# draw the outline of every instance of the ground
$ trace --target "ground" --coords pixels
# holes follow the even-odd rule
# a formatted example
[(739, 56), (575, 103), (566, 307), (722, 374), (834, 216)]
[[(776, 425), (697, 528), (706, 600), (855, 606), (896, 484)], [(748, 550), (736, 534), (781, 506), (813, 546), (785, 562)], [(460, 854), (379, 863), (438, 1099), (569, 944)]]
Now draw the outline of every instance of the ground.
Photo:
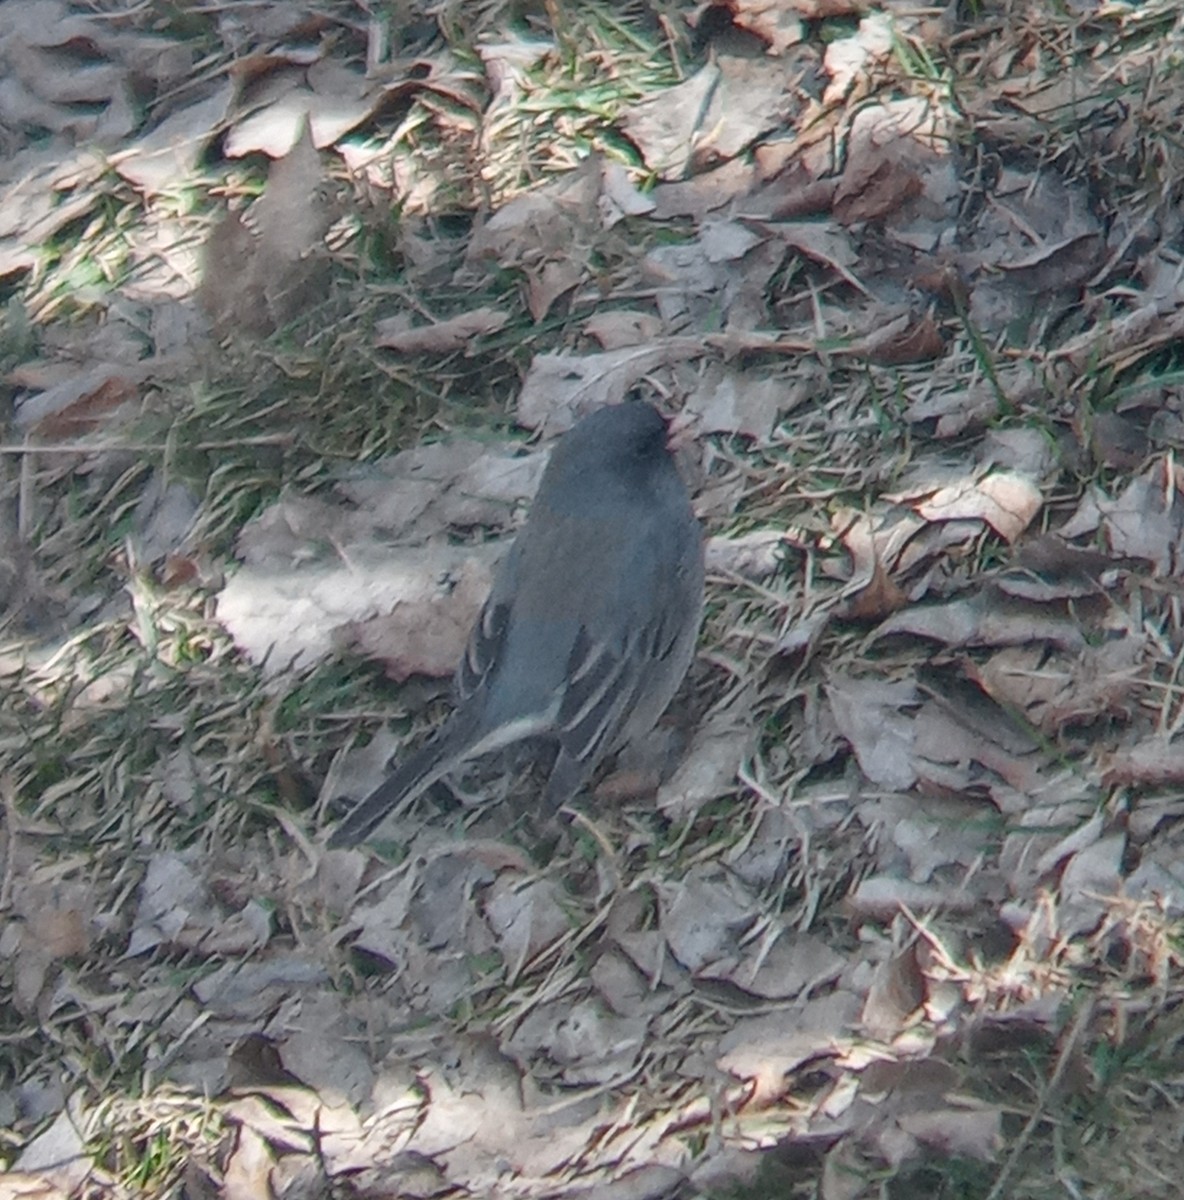
[[(2, 451), (0, 710), (0, 1115), (3, 1195), (475, 1196), (1174, 1197), (1178, 1192), (1181, 863), (1182, 435), (1181, 22), (1176, 5), (975, 3), (930, 10), (832, 0), (153, 5), (47, 1), (0, 5), (0, 362), (10, 402)], [(325, 849), (342, 808), (442, 719), (448, 673), (555, 438), (587, 409), (635, 394), (687, 415), (693, 436), (680, 459), (707, 536), (708, 593), (698, 659), (666, 722), (557, 819), (540, 812), (528, 763), (490, 763), (385, 824), (370, 847)]]

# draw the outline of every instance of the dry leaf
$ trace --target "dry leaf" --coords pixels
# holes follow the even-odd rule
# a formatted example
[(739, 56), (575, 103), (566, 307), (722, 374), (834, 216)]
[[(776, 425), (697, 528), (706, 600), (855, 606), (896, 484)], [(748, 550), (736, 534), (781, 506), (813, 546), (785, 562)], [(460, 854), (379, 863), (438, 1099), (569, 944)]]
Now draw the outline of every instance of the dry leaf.
[(972, 519), (983, 520), (1008, 542), (1014, 542), (1032, 521), (1042, 504), (1042, 495), (1037, 485), (1029, 479), (1014, 472), (995, 471), (976, 479), (968, 479), (939, 489), (927, 495), (920, 493), (919, 489), (887, 496), (890, 501), (907, 503), (922, 516), (933, 521)]
[(604, 405), (623, 402), (630, 388), (650, 371), (703, 354), (703, 344), (695, 338), (669, 338), (641, 346), (624, 348), (592, 355), (548, 354), (534, 356), (517, 401), (517, 419), (524, 427), (552, 434), (566, 431), (582, 416)]
[(813, 1060), (832, 1054), (835, 1043), (851, 1034), (858, 1016), (858, 1000), (851, 992), (841, 991), (812, 998), (803, 1005), (760, 1016), (742, 1017), (720, 1038), (718, 1067), (740, 1078), (751, 1080), (755, 1087), (749, 1103), (754, 1107), (763, 1107), (779, 1099), (792, 1084), (792, 1072)]
[(871, 1037), (884, 1041), (890, 1041), (905, 1029), (924, 1001), (926, 993), (925, 979), (921, 972), (914, 943), (894, 951), (876, 965), (861, 1015), (861, 1022)]
[(900, 710), (915, 707), (919, 700), (914, 685), (905, 681), (893, 682), (831, 674), (826, 685), (826, 695), (838, 729), (851, 745), (864, 775), (875, 784), (895, 790), (908, 789), (916, 779), (913, 757), (914, 722)]
[(191, 177), (208, 143), (227, 116), (233, 95), (233, 87), (223, 83), (205, 97), (171, 113), (153, 129), (132, 143), (124, 152), (112, 156), (112, 165), (128, 181), (151, 195), (176, 186)]
[(697, 388), (685, 401), (684, 410), (697, 418), (703, 433), (722, 432), (750, 437), (760, 444), (768, 443), (787, 398), (787, 390), (783, 382), (749, 372), (712, 364), (703, 375)]
[(678, 180), (686, 176), (691, 162), (696, 138), (700, 131), (709, 102), (720, 80), (720, 68), (710, 63), (681, 83), (625, 109), (620, 115), (623, 131), (638, 148), (647, 167), (663, 179)]
[(86, 1153), (86, 1113), (80, 1094), (75, 1093), (48, 1128), (26, 1143), (12, 1165), (16, 1171), (45, 1178), (69, 1195), (75, 1195), (90, 1176), (93, 1168), (90, 1156)]
[(662, 333), (662, 322), (651, 314), (637, 310), (623, 309), (610, 309), (595, 313), (585, 323), (583, 329), (584, 334), (596, 340), (603, 350), (613, 350), (645, 344), (654, 340)]
[(658, 788), (657, 803), (658, 810), (672, 820), (687, 821), (705, 805), (735, 790), (737, 771), (753, 747), (753, 694), (744, 691), (725, 707), (714, 710), (698, 723), (690, 746), (672, 776)]
[(803, 39), (803, 16), (797, 4), (791, 0), (729, 0), (728, 4), (734, 23), (739, 27), (754, 33), (766, 43), (771, 54), (780, 55)]
[(916, 605), (891, 615), (877, 629), (876, 638), (907, 633), (936, 640), (950, 646), (993, 645), (1011, 645), (1042, 641), (1071, 650), (1080, 648), (1084, 643), (1084, 636), (1077, 622), (1042, 605), (1026, 604), (1018, 600), (985, 591), (977, 595), (940, 604)]
[(668, 884), (661, 895), (661, 930), (675, 958), (694, 975), (708, 969), (718, 970), (722, 964), (736, 961), (739, 940), (756, 917), (756, 906), (752, 897), (738, 881), (708, 867), (692, 868), (682, 882)]
[(468, 354), (472, 340), (497, 332), (510, 320), (508, 312), (483, 306), (424, 327), (405, 327), (400, 317), (387, 318), (375, 324), (374, 345), (407, 354), (428, 353), (445, 354), (463, 350)]
[(524, 882), (511, 878), (507, 872), (498, 876), (484, 903), (484, 913), (491, 926), (506, 965), (508, 984), (515, 981), (525, 965), (569, 931), (570, 925), (561, 905), (561, 897), (554, 885), (544, 880)]
[(384, 662), (393, 678), (406, 678), (412, 674), (449, 675), (461, 657), (469, 630), (489, 590), (494, 556), (488, 547), (439, 546), (368, 552), (359, 548), (351, 559), (287, 570), (244, 566), (230, 578), (217, 597), (218, 618), (244, 653), (270, 673), (306, 669), (335, 650), (352, 645)]

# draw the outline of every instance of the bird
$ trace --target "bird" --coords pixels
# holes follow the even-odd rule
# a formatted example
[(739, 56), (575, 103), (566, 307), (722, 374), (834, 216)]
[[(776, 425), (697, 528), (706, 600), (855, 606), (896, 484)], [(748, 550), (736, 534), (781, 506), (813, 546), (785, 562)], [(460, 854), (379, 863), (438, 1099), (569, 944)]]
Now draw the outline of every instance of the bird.
[(704, 556), (702, 531), (669, 443), (670, 425), (653, 405), (642, 399), (602, 407), (581, 418), (557, 441), (525, 521), (496, 572), (491, 591), (473, 627), (453, 681), (457, 705), (438, 731), (345, 816), (328, 841), (331, 849), (362, 843), (389, 814), (403, 808), (462, 763), (527, 739), (545, 739), (558, 747), (542, 796), (551, 812), (573, 800), (605, 757), (652, 730), (677, 691), (693, 660), (703, 608)]

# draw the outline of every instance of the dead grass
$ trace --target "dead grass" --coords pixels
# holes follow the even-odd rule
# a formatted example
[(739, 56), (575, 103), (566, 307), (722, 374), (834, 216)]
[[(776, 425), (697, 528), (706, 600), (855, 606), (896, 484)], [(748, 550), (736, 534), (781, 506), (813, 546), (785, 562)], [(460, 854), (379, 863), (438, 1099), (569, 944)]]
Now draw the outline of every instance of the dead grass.
[[(303, 840), (320, 822), (319, 785), (339, 751), (395, 722), (408, 741), (428, 723), (422, 704), (355, 660), (265, 682), (211, 615), (209, 594), (244, 524), (285, 491), (324, 493), (340, 470), (443, 431), (503, 432), (533, 355), (578, 344), (583, 319), (609, 299), (639, 305), (654, 297), (633, 266), (653, 246), (694, 239), (693, 220), (672, 231), (629, 222), (594, 249), (599, 279), (538, 323), (529, 318), (517, 269), (478, 282), (417, 274), (406, 234), (441, 242), (441, 213), (510, 197), (574, 166), (593, 150), (638, 166), (616, 123), (623, 108), (686, 77), (695, 52), (670, 38), (670, 17), (640, 4), (567, 6), (560, 44), (527, 69), (520, 95), (484, 127), (459, 99), (414, 102), (385, 133), (395, 155), (438, 182), (431, 219), (398, 221), (360, 196), (323, 300), (263, 343), (229, 338), (199, 373), (154, 384), (143, 414), (119, 430), (120, 448), (21, 455), (24, 521), (64, 642), (6, 646), (0, 756), (9, 814), (4, 903), (11, 911), (15, 876), (34, 882), (33, 899), (81, 885), (92, 933), (84, 946), (42, 961), (26, 950), (7, 955), (0, 1055), (5, 1096), (54, 1079), (94, 1104), (83, 1140), (107, 1186), (145, 1195), (177, 1195), (192, 1161), (218, 1179), (244, 1122), (162, 1082), (202, 1033), (188, 990), (222, 963), (251, 963), (253, 950), (203, 951), (214, 931), (130, 961), (124, 956), (145, 871), (159, 853), (186, 850), (212, 868), (215, 895), (234, 911), (254, 897), (285, 944), (313, 950), (342, 994), (404, 1003), (399, 979), (341, 945), (343, 918), (316, 883)], [(829, 621), (806, 646), (791, 640), (808, 615), (834, 602), (842, 512), (867, 513), (937, 462), (959, 461), (990, 432), (1038, 428), (1054, 441), (1084, 398), (1104, 412), (1146, 389), (1177, 386), (1171, 346), (1090, 365), (1051, 385), (1035, 403), (1016, 398), (1004, 372), (1035, 349), (1010, 350), (964, 312), (946, 321), (947, 349), (938, 363), (888, 367), (849, 360), (822, 343), (817, 362), (747, 355), (803, 398), (767, 444), (720, 438), (717, 469), (741, 480), (732, 509), (713, 518), (714, 533), (791, 526), (780, 571), (760, 581), (713, 579), (693, 709), (762, 681), (752, 716), (761, 737), (743, 765), (744, 787), (677, 822), (644, 807), (588, 815), (550, 864), (522, 882), (563, 884), (569, 930), (511, 968), (495, 946), (470, 956), (471, 986), (437, 1026), (458, 1039), (506, 1036), (545, 1005), (578, 1005), (620, 898), (636, 905), (634, 933), (657, 933), (663, 892), (701, 866), (740, 861), (772, 807), (788, 815), (782, 868), (752, 886), (761, 911), (857, 960), (880, 936), (865, 913), (851, 921), (843, 900), (878, 869), (892, 830), (869, 830), (847, 801), (879, 802), (820, 713), (829, 671), (865, 668), (899, 681), (932, 657), (915, 642), (882, 644), (862, 620)], [(995, 908), (926, 918), (927, 979), (974, 995), (981, 1030), (956, 1028), (927, 1013), (960, 1089), (1001, 1105), (1005, 1139), (992, 1165), (940, 1154), (865, 1161), (862, 1188), (832, 1194), (946, 1197), (1174, 1197), (1179, 1136), (1178, 922), (1114, 899), (1093, 938), (1075, 932), (997, 951)], [(919, 38), (897, 42), (890, 85), (904, 93), (953, 91), (993, 144), (1023, 145), (1041, 166), (1089, 178), (1106, 213), (1162, 211), (1173, 199), (1179, 78), (1161, 44), (1179, 21), (1172, 5), (1082, 20), (1044, 8), (984, 19), (943, 56)], [(722, 982), (675, 993), (644, 1053), (590, 1085), (631, 1097), (627, 1120), (638, 1136), (677, 1113), (687, 1142), (703, 1156), (721, 1140), (722, 1116), (700, 1110), (686, 1047), (713, 1045), (738, 1016), (766, 1011)], [(93, 211), (55, 234), (21, 296), (34, 328), (85, 321), (127, 280), (126, 232), (146, 214), (115, 184)], [(193, 490), (201, 572), (187, 587), (168, 587), (128, 549), (147, 480), (154, 471)], [(511, 306), (514, 318), (473, 353), (407, 363), (372, 348), (372, 326), (397, 301), (437, 320), (482, 303)], [(783, 1141), (750, 1191), (712, 1188), (711, 1195), (815, 1195), (823, 1148), (792, 1162), (786, 1110), (731, 1116), (752, 1148)], [(1172, 600), (1145, 614), (1156, 634), (1135, 708), (1174, 730), (1181, 637)], [(939, 445), (909, 410), (922, 397), (961, 394), (982, 382), (1000, 403), (995, 417)], [(998, 78), (1015, 79), (1039, 61), (1042, 76), (1077, 87), (1036, 114), (975, 110)], [(1000, 573), (1011, 559), (994, 536), (978, 536), (933, 566), (941, 596)], [(1046, 498), (1042, 521), (1060, 521), (1095, 484), (1115, 496), (1134, 472), (1083, 455)], [(801, 260), (769, 292), (786, 314), (848, 304), (841, 286)], [(431, 813), (444, 840), (503, 836), (530, 849), (544, 840), (529, 821)], [(478, 32), (501, 31), (505, 4), (455, 10), (451, 50), (474, 67)], [(1095, 727), (1080, 736), (1044, 734), (1021, 715), (1021, 727), (1088, 785)], [(997, 861), (1021, 814), (1009, 813), (977, 830), (982, 860)], [(3, 322), (6, 365), (29, 357), (22, 314), (11, 307)], [(1002, 1018), (1049, 997), (1062, 997), (1067, 1020)], [(1142, 797), (1095, 791), (1092, 801), (1118, 823)], [(1102, 276), (1083, 329), (1121, 307)], [(50, 1111), (14, 1124), (13, 1151), (48, 1125)], [(567, 1063), (533, 1067), (562, 1097)], [(223, 178), (221, 194), (245, 199), (259, 180)], [(178, 218), (204, 224), (212, 190)], [(814, 1082), (803, 1064), (784, 1106)], [(955, 646), (935, 668), (985, 652)], [(1076, 816), (1048, 826), (1059, 837), (1077, 828)], [(12, 924), (37, 929), (28, 908)], [(724, 1110), (731, 1078), (714, 1093)]]

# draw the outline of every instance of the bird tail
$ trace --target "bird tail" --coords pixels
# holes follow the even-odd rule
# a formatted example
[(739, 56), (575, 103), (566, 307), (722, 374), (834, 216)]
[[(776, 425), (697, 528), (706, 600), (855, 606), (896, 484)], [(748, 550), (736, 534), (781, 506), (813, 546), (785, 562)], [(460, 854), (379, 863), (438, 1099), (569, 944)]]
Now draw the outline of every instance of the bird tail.
[(404, 809), (440, 779), (474, 754), (473, 731), (459, 712), (426, 744), (413, 754), (357, 804), (338, 826), (329, 839), (328, 848), (342, 848), (352, 846), (364, 840), (388, 815)]

